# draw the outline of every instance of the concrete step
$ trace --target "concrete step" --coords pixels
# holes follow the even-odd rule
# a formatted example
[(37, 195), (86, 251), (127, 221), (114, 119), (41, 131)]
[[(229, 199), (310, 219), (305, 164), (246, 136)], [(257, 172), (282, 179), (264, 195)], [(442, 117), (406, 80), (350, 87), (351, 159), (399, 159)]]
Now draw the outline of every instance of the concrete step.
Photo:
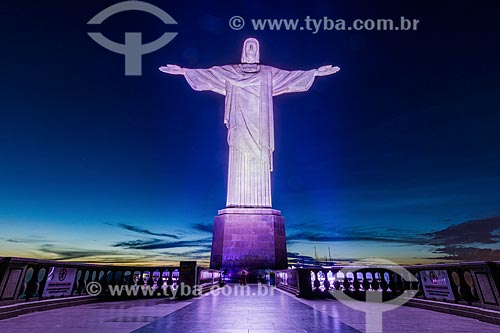
[(0, 306), (0, 320), (14, 317), (25, 314), (41, 311), (56, 309), (66, 307), (79, 305), (97, 302), (103, 299), (98, 297), (92, 296), (75, 296), (73, 297), (61, 298), (57, 298), (44, 300), (24, 302), (15, 303), (7, 305)]
[(468, 305), (447, 303), (429, 300), (417, 299), (414, 298), (405, 304), (409, 306), (421, 308), (438, 312), (445, 313), (476, 319), (485, 322), (500, 325), (500, 311), (497, 311)]

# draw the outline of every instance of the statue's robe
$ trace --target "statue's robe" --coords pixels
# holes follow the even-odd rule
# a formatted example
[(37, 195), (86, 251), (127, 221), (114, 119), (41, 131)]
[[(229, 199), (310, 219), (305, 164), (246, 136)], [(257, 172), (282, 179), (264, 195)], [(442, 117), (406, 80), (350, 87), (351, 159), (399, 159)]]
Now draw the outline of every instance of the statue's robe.
[(216, 66), (208, 69), (185, 69), (185, 77), (187, 81), (194, 90), (201, 91), (210, 90), (225, 96), (225, 110), (224, 121), (228, 129), (229, 159), (227, 202), (227, 207), (272, 207), (270, 173), (273, 169), (272, 154), (274, 149), (273, 103), (272, 97), (280, 94), (307, 91), (311, 86), (315, 77), (315, 70), (303, 71), (287, 71), (268, 66), (256, 64), (239, 64), (235, 65)]

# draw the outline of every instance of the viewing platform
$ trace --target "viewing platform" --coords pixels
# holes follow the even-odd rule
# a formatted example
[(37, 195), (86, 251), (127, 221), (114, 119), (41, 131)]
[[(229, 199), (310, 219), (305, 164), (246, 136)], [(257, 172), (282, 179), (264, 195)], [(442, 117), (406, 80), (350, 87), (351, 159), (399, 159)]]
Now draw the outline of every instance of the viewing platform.
[(58, 331), (63, 332), (351, 332), (417, 332), (427, 331), (450, 332), (498, 332), (500, 328), (499, 285), (500, 262), (480, 262), (409, 266), (380, 265), (364, 266), (339, 266), (316, 268), (304, 267), (270, 272), (259, 277), (262, 283), (243, 286), (227, 282), (234, 280), (219, 271), (198, 266), (195, 261), (183, 261), (177, 266), (159, 266), (151, 267), (98, 265), (18, 258), (0, 258), (0, 332)]
[[(319, 300), (305, 300), (273, 287), (266, 286), (250, 285), (245, 288), (235, 285), (228, 285), (224, 287), (195, 298), (186, 300), (156, 299), (145, 299), (94, 303), (34, 313), (0, 321), (0, 332), (30, 333), (40, 330), (79, 333), (89, 332), (104, 333), (133, 332), (139, 333), (154, 332), (226, 332), (230, 333), (247, 332), (366, 332), (366, 320), (365, 313), (354, 310), (338, 301), (329, 299)], [(402, 306), (383, 314), (383, 332), (468, 332), (495, 333), (499, 331), (499, 325), (486, 323), (473, 319), (406, 306)]]

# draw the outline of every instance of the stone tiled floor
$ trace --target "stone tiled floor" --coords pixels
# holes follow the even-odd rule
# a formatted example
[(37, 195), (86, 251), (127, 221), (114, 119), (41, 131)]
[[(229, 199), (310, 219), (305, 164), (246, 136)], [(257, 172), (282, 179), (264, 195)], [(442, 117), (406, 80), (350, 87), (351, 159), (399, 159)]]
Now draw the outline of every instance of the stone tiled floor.
[[(172, 301), (164, 299), (140, 300), (91, 304), (36, 313), (0, 321), (0, 332), (4, 333), (17, 332), (21, 333), (47, 331), (80, 333), (87, 332), (104, 332), (108, 333), (123, 332), (145, 333), (152, 332), (276, 332), (365, 332), (365, 315), (336, 301), (328, 300), (302, 300), (275, 289), (267, 289), (251, 286), (243, 296), (241, 290), (234, 296), (235, 289), (228, 287), (196, 299), (185, 301)], [(409, 307), (401, 307), (383, 314), (383, 332), (468, 332), (495, 333), (500, 332), (500, 326), (480, 322), (476, 320)]]
[[(158, 332), (226, 332), (230, 333), (249, 332), (328, 332), (332, 331), (353, 333), (360, 332), (344, 324), (339, 320), (298, 301), (293, 297), (272, 288), (259, 288), (255, 285), (248, 289), (231, 288), (231, 286), (220, 291), (218, 296), (212, 295), (198, 300), (191, 305), (170, 314), (133, 332), (135, 333)], [(231, 289), (233, 295), (225, 296)], [(237, 290), (239, 296), (234, 296)]]

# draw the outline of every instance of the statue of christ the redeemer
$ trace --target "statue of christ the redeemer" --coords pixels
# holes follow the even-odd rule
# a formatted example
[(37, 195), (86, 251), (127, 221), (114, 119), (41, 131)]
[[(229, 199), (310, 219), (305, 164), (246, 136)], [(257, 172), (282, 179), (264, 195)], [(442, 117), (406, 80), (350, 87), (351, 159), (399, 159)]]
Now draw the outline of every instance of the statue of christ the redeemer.
[(336, 73), (340, 67), (323, 66), (318, 69), (289, 71), (259, 64), (259, 42), (252, 37), (245, 40), (240, 64), (217, 66), (206, 69), (192, 69), (182, 68), (176, 65), (168, 65), (160, 68), (161, 71), (170, 74), (183, 75), (194, 90), (201, 91), (210, 90), (225, 96), (225, 109), (224, 122), (228, 128), (229, 160), (227, 202), (227, 207), (258, 208), (272, 208), (270, 173), (273, 169), (274, 134), (273, 121), (273, 97), (281, 94), (307, 91), (311, 86), (316, 76), (324, 76)]

